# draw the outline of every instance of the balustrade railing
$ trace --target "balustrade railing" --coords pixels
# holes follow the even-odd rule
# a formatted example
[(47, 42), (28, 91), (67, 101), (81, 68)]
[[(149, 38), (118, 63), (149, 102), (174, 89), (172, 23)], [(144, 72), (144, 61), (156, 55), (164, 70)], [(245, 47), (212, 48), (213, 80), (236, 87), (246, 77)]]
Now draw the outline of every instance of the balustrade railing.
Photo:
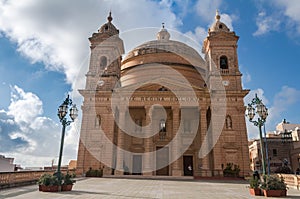
[(8, 172), (0, 172), (0, 189), (5, 188), (13, 187), (22, 185), (26, 185), (36, 183), (40, 177), (42, 175), (46, 173), (48, 174), (52, 174), (56, 171), (51, 171), (43, 170), (41, 171), (26, 171)]
[(285, 182), (288, 186), (289, 188), (293, 188), (299, 190), (300, 188), (300, 175), (290, 174), (278, 174), (278, 176), (283, 178)]

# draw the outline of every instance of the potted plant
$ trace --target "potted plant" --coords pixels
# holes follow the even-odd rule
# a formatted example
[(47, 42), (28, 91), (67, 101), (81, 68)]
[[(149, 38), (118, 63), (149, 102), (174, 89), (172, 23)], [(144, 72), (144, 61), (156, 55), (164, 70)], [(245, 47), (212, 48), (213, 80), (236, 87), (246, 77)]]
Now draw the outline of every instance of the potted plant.
[(261, 184), (261, 189), (262, 189), (265, 196), (268, 197), (275, 197), (286, 196), (287, 194), (287, 187), (283, 179), (276, 176), (264, 176), (264, 180)]
[(59, 182), (57, 176), (56, 176), (49, 174), (44, 174), (39, 178), (38, 183), (39, 187), (39, 191), (48, 192), (53, 192), (58, 191), (59, 186)]
[(259, 178), (254, 176), (252, 176), (249, 181), (250, 186), (249, 189), (251, 195), (260, 196), (261, 194), (261, 189), (259, 188), (260, 182)]
[(76, 176), (69, 174), (68, 171), (66, 175), (63, 175), (63, 182), (61, 187), (61, 191), (71, 191), (73, 186), (76, 181), (71, 178), (73, 178)]

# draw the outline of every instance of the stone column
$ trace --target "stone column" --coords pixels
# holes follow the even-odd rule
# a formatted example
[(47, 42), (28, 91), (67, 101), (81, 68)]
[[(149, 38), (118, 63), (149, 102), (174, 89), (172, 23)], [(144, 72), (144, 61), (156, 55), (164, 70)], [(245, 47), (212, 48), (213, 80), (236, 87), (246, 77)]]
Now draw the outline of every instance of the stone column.
[[(172, 148), (171, 149), (172, 159), (174, 160), (177, 155), (181, 153), (181, 132), (179, 132), (180, 120), (179, 116), (180, 108), (176, 106), (174, 106), (173, 108), (172, 106), (173, 118), (173, 131), (172, 135), (173, 139), (177, 134), (177, 139), (175, 140), (173, 140)], [(179, 158), (172, 163), (172, 176), (182, 176), (183, 169), (182, 168), (182, 156), (179, 157)]]
[[(118, 145), (117, 154), (117, 158), (116, 171), (116, 175), (123, 175), (124, 167), (123, 169), (124, 159), (124, 151), (125, 134), (122, 130), (121, 128), (118, 128), (118, 136), (117, 147)], [(119, 123), (120, 127), (123, 127), (125, 126), (126, 118), (126, 114), (125, 109), (121, 107), (119, 114)]]
[(147, 126), (144, 133), (148, 136), (149, 136), (151, 137), (147, 138), (144, 138), (144, 142), (145, 150), (143, 156), (144, 160), (143, 161), (143, 175), (146, 176), (153, 176), (154, 166), (153, 156), (150, 155), (150, 152), (153, 151), (153, 137), (151, 136), (150, 135), (152, 134), (152, 128), (151, 124), (152, 120), (152, 111), (151, 106), (145, 106), (146, 114), (146, 124)]
[[(208, 130), (206, 114), (207, 114), (207, 107), (201, 106), (200, 114), (201, 127), (200, 125), (201, 131), (201, 148), (207, 147), (205, 143), (202, 142), (204, 142), (204, 138), (207, 136)], [(200, 172), (202, 176), (206, 176), (209, 175), (210, 177), (209, 170), (209, 154), (208, 154), (204, 157), (201, 158), (199, 162), (201, 162), (201, 170)], [(197, 154), (198, 159), (199, 158), (199, 154)]]

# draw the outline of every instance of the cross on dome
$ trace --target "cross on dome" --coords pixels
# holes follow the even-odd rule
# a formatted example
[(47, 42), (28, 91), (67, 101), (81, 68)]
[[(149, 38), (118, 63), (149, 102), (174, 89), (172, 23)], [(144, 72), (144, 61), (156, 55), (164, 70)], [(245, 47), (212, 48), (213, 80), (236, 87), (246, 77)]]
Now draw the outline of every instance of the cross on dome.
[(219, 21), (221, 17), (219, 13), (219, 10), (217, 8), (216, 13), (215, 19), (218, 21)]
[(110, 10), (109, 15), (107, 18), (110, 23), (113, 19), (111, 15), (111, 11)]

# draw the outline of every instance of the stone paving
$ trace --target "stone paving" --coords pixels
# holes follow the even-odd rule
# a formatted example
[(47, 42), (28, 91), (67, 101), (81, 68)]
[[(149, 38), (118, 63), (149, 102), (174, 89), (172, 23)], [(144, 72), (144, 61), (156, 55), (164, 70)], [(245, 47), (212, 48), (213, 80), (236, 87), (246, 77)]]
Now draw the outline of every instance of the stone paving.
[[(250, 196), (247, 186), (249, 184), (245, 181), (235, 181), (191, 180), (170, 180), (148, 179), (129, 179), (107, 178), (81, 178), (83, 179), (78, 179), (71, 192), (58, 192), (54, 193), (44, 192), (39, 192), (37, 185), (14, 188), (2, 190), (0, 192), (0, 198), (3, 199), (9, 198), (26, 199), (47, 199), (60, 198), (65, 199), (69, 198), (76, 199), (82, 198), (87, 199), (109, 198), (110, 199), (159, 199), (163, 198), (168, 199), (186, 199), (190, 198), (221, 199), (226, 199), (261, 198), (265, 198), (262, 196)], [(300, 198), (300, 191), (293, 189), (289, 189), (287, 198)]]

